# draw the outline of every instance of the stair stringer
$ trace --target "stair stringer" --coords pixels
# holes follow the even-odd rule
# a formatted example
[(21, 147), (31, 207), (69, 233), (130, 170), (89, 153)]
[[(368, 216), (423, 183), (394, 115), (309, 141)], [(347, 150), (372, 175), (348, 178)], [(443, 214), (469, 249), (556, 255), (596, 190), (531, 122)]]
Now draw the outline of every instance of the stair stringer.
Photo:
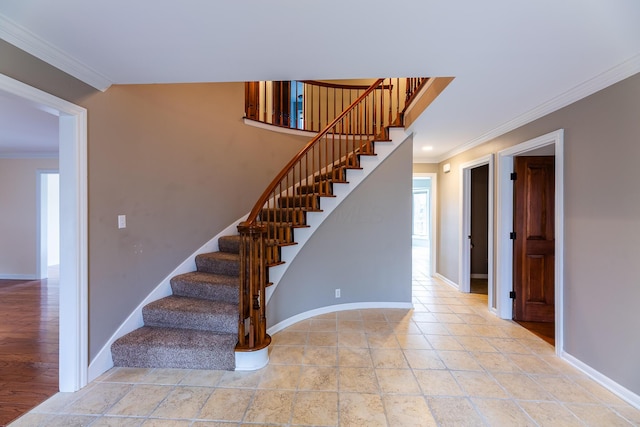
[(295, 245), (281, 247), (281, 260), (285, 263), (269, 268), (269, 279), (272, 285), (267, 288), (265, 297), (267, 305), (280, 281), (295, 258), (300, 251), (313, 235), (319, 227), (351, 192), (361, 184), (376, 168), (411, 136), (412, 132), (407, 132), (403, 127), (390, 127), (388, 131), (389, 141), (375, 141), (375, 156), (364, 155), (360, 157), (360, 163), (361, 169), (349, 169), (347, 173), (347, 183), (333, 184), (333, 197), (323, 197), (321, 201), (321, 212), (307, 212), (307, 228), (296, 228), (294, 235)]
[(123, 336), (143, 326), (142, 308), (150, 303), (168, 296), (172, 294), (170, 282), (173, 277), (182, 274), (191, 272), (196, 270), (195, 257), (201, 253), (215, 252), (219, 250), (218, 241), (220, 237), (237, 234), (237, 226), (248, 218), (248, 213), (228, 226), (207, 242), (187, 258), (162, 280), (130, 314), (104, 345), (90, 363), (88, 370), (88, 382), (92, 381), (114, 366), (111, 351), (111, 347), (114, 341)]

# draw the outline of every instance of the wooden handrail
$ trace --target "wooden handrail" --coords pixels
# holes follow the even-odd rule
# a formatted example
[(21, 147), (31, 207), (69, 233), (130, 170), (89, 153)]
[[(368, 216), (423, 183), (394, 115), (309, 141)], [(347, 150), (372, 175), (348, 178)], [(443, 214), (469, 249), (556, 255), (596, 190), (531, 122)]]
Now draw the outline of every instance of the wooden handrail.
[[(313, 80), (300, 80), (299, 82), (308, 84), (318, 86), (336, 89), (345, 89), (362, 90), (366, 90), (370, 88), (370, 85), (355, 85), (339, 83), (333, 83), (321, 81)], [(380, 89), (387, 88), (387, 86), (380, 86), (375, 89)]]
[[(281, 264), (280, 247), (295, 243), (293, 239), (294, 229), (306, 226), (306, 219), (309, 212), (320, 211), (320, 197), (333, 197), (333, 185), (347, 182), (346, 170), (360, 168), (360, 157), (364, 155), (374, 155), (374, 141), (386, 140), (386, 127), (402, 124), (402, 101), (400, 93), (400, 79), (377, 79), (353, 100), (349, 99), (348, 106), (339, 105), (334, 96), (332, 109), (341, 111), (330, 119), (329, 97), (325, 100), (320, 112), (328, 122), (318, 134), (313, 138), (293, 157), (264, 190), (247, 217), (238, 227), (241, 238), (240, 247), (240, 295), (237, 351), (253, 351), (265, 348), (271, 341), (266, 331), (266, 287), (268, 283), (268, 267)], [(255, 98), (247, 103), (247, 111), (255, 111), (258, 118), (260, 100), (254, 97), (260, 94), (260, 82), (254, 82), (246, 85), (246, 94)], [(295, 99), (282, 82), (274, 82), (272, 88), (278, 88), (278, 102), (282, 104), (284, 98)], [(272, 113), (282, 122), (287, 113), (280, 114)], [(410, 87), (408, 80), (401, 85)], [(341, 95), (341, 105), (346, 99)]]
[(354, 102), (329, 124), (298, 152), (273, 180), (263, 193), (254, 206), (244, 224), (248, 225), (255, 222), (259, 213), (278, 184), (287, 174), (294, 165), (299, 162), (302, 157), (325, 135), (343, 118), (358, 104), (364, 99), (384, 81), (384, 79), (378, 79), (357, 99)]

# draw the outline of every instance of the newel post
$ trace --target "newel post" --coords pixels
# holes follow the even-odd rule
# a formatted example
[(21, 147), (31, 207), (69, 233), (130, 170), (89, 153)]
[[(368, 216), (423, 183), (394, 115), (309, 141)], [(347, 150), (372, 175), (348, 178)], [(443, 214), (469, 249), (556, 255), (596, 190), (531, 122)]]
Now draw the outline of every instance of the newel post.
[(266, 302), (265, 298), (266, 272), (265, 241), (266, 227), (244, 222), (237, 227), (240, 234), (240, 275), (238, 333), (238, 342), (237, 349), (241, 351), (252, 351), (266, 347), (271, 340), (266, 333)]

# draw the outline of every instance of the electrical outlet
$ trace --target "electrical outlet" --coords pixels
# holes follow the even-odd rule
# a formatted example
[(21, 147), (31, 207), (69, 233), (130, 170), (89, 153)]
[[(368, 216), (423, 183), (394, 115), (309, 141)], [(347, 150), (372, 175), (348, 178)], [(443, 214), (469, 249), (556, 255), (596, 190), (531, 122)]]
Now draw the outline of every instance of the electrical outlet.
[(340, 298), (341, 296), (341, 290), (338, 288), (339, 289), (335, 289), (335, 298)]
[(121, 229), (126, 228), (126, 215), (118, 215), (118, 228)]

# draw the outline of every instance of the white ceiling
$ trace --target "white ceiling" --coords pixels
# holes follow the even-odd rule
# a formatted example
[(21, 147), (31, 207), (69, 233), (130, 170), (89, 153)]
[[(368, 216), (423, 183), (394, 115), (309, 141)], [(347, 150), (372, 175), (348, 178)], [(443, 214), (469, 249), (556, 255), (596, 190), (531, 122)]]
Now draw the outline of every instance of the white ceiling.
[[(514, 128), (640, 71), (640, 2), (636, 0), (489, 0), (482, 2), (467, 0), (395, 0), (309, 1), (279, 0), (211, 1), (126, 0), (94, 1), (72, 0), (25, 0), (0, 3), (0, 37), (102, 90), (113, 84), (357, 78), (424, 76), (455, 76), (455, 80), (414, 125), (414, 158), (420, 161), (435, 161)], [(424, 145), (434, 146), (431, 152), (422, 151)]]

